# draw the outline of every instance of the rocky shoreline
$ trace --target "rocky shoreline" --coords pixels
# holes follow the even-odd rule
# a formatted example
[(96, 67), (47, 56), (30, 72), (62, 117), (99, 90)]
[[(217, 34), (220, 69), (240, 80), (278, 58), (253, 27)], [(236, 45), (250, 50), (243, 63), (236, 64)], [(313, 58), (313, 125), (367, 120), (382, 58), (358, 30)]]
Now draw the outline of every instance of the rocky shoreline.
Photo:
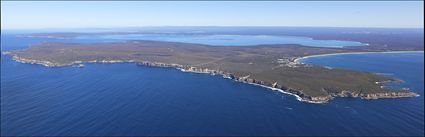
[(290, 88), (285, 87), (277, 84), (278, 83), (268, 83), (266, 82), (253, 79), (248, 76), (240, 77), (235, 76), (231, 74), (220, 70), (216, 70), (205, 68), (201, 68), (189, 66), (185, 66), (177, 64), (170, 64), (154, 62), (155, 63), (149, 62), (139, 62), (138, 65), (141, 65), (155, 67), (169, 67), (176, 68), (182, 71), (183, 72), (200, 73), (214, 75), (220, 75), (226, 78), (245, 83), (259, 86), (267, 88), (281, 92), (285, 94), (293, 95), (294, 96), (300, 101), (312, 103), (325, 103), (327, 102), (332, 98), (328, 97), (316, 97), (306, 96), (300, 91)]
[(42, 65), (46, 67), (63, 67), (68, 66), (85, 63), (133, 63), (136, 61), (132, 60), (101, 60), (83, 61), (76, 61), (66, 64), (55, 63), (47, 61), (36, 60), (32, 59), (23, 58), (16, 55), (13, 55), (8, 52), (4, 52), (1, 54), (12, 56), (12, 59), (15, 61), (22, 63), (35, 64)]
[[(412, 92), (393, 92), (371, 93), (349, 92), (350, 91), (334, 92), (327, 96), (311, 96), (305, 95), (302, 91), (280, 85), (277, 83), (270, 83), (254, 79), (247, 76), (240, 77), (236, 76), (224, 71), (205, 68), (202, 68), (177, 64), (172, 64), (157, 62), (152, 62), (142, 61), (142, 62), (131, 60), (103, 60), (81, 61), (75, 61), (71, 63), (65, 64), (53, 63), (53, 62), (37, 60), (22, 58), (15, 55), (10, 54), (7, 52), (3, 52), (3, 54), (12, 56), (15, 61), (23, 63), (36, 64), (42, 65), (48, 67), (61, 67), (74, 65), (84, 63), (135, 63), (139, 65), (155, 67), (166, 67), (179, 69), (183, 72), (200, 73), (214, 75), (220, 75), (224, 77), (224, 78), (228, 78), (236, 81), (255, 85), (271, 89), (286, 94), (296, 96), (297, 100), (310, 103), (325, 103), (335, 97), (351, 97), (365, 99), (395, 98), (405, 97), (409, 97), (420, 96), (416, 93)], [(393, 81), (384, 81), (375, 83), (379, 84), (390, 82), (395, 82)]]

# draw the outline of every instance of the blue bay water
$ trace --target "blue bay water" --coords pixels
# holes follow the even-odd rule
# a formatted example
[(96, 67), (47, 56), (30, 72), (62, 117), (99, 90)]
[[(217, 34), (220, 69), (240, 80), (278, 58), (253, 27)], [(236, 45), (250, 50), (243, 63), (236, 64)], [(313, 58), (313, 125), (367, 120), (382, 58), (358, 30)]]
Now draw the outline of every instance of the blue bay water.
[[(423, 64), (423, 53), (395, 53), (393, 54), (371, 54), (331, 56), (305, 59), (306, 63), (321, 64), (333, 67), (351, 68), (357, 70), (388, 74), (406, 81), (399, 86), (407, 87), (420, 94), (420, 97), (376, 100), (371, 101), (351, 98), (337, 98), (326, 104), (312, 104), (300, 102), (291, 96), (257, 86), (241, 83), (220, 77), (201, 74), (186, 73), (175, 69), (165, 68), (145, 67), (127, 63), (117, 64), (87, 64), (85, 68), (68, 67), (50, 68), (39, 65), (24, 64), (16, 62), (7, 56), (1, 56), (1, 135), (144, 135), (358, 135), (423, 135), (424, 131)], [(2, 36), (2, 50), (21, 49), (31, 44), (51, 40), (45, 39), (6, 37)]]
[(395, 53), (388, 52), (384, 53), (379, 53), (357, 54), (350, 54), (327, 56), (320, 56), (311, 58), (307, 58), (302, 60), (303, 63), (320, 65), (327, 66), (333, 68), (355, 69), (356, 70), (365, 71), (387, 76), (398, 78), (406, 82), (401, 83), (393, 84), (390, 83), (388, 86), (393, 86), (396, 88), (411, 87), (418, 91), (418, 93), (423, 94), (424, 89), (423, 85), (424, 79), (423, 75), (424, 73), (424, 52), (401, 52)]
[(260, 35), (210, 35), (194, 34), (190, 35), (176, 34), (125, 34), (123, 35), (98, 35), (84, 36), (76, 37), (76, 39), (81, 40), (104, 40), (116, 41), (125, 40), (150, 40), (159, 41), (178, 42), (191, 43), (211, 45), (218, 46), (245, 46), (249, 45), (272, 44), (298, 44), (307, 46), (324, 47), (332, 47), (355, 46), (361, 46), (365, 44), (353, 41), (329, 40), (316, 40), (308, 37), (286, 36)]

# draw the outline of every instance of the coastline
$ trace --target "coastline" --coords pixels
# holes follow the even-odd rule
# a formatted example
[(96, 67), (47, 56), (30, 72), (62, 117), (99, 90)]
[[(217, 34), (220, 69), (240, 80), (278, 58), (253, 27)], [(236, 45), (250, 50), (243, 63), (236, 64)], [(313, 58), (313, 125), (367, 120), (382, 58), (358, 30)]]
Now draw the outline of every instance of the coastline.
[(293, 60), (294, 63), (299, 64), (305, 64), (303, 63), (302, 62), (303, 59), (318, 57), (332, 56), (339, 55), (344, 55), (361, 54), (382, 54), (399, 53), (424, 53), (424, 51), (385, 51), (381, 52), (349, 52), (337, 53), (323, 54), (311, 55), (300, 57), (297, 58)]
[(141, 65), (151, 67), (161, 67), (174, 68), (180, 70), (181, 72), (196, 73), (201, 74), (216, 75), (220, 75), (224, 78), (230, 79), (235, 81), (253, 85), (258, 86), (280, 92), (285, 94), (294, 96), (298, 101), (311, 103), (318, 104), (327, 103), (331, 98), (331, 96), (321, 97), (314, 97), (306, 95), (300, 91), (286, 87), (278, 85), (268, 84), (264, 82), (249, 78), (245, 77), (237, 77), (229, 73), (223, 71), (210, 69), (206, 68), (199, 68), (191, 66), (186, 66), (178, 64), (171, 64), (156, 62), (141, 61), (127, 60), (113, 60), (109, 61), (105, 60), (80, 61), (75, 61), (71, 63), (65, 64), (57, 64), (47, 61), (42, 61), (22, 58), (15, 55), (10, 54), (10, 52), (4, 52), (1, 54), (11, 56), (13, 60), (17, 62), (31, 64), (40, 65), (51, 68), (58, 67), (63, 67), (87, 63), (99, 63), (103, 64), (120, 63), (134, 63), (137, 65)]
[[(213, 75), (220, 75), (224, 78), (226, 78), (240, 82), (249, 84), (259, 86), (283, 93), (289, 95), (295, 96), (298, 101), (317, 104), (328, 103), (333, 97), (349, 97), (365, 99), (395, 98), (406, 97), (412, 97), (419, 96), (419, 94), (412, 92), (403, 92), (369, 93), (351, 93), (347, 91), (343, 91), (340, 93), (336, 93), (325, 96), (311, 96), (307, 95), (302, 91), (288, 87), (280, 85), (276, 83), (269, 83), (244, 76), (239, 77), (227, 72), (205, 68), (176, 64), (165, 63), (157, 62), (141, 61), (129, 60), (102, 60), (80, 61), (75, 61), (71, 63), (65, 64), (60, 64), (47, 61), (38, 60), (21, 58), (16, 55), (9, 54), (8, 52), (3, 52), (4, 55), (12, 56), (12, 59), (18, 62), (22, 63), (37, 64), (42, 65), (48, 67), (62, 67), (75, 65), (87, 63), (102, 63), (106, 64), (113, 63), (134, 63), (138, 65), (150, 66), (155, 67), (163, 67), (174, 68), (179, 70), (183, 72), (196, 73), (206, 74)], [(388, 53), (411, 52), (419, 52), (423, 53), (423, 51), (395, 51), (393, 52), (362, 52), (340, 53), (314, 55), (298, 58), (293, 62), (306, 58), (311, 57), (324, 56), (346, 54), (356, 54), (379, 53)], [(377, 81), (377, 83), (382, 83), (382, 81)]]

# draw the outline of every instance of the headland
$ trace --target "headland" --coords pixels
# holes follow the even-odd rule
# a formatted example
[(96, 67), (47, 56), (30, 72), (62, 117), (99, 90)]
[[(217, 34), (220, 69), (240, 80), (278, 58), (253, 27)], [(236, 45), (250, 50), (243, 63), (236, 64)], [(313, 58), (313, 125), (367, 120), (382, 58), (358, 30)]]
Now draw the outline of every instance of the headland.
[(310, 47), (298, 45), (281, 45), (235, 46), (213, 46), (197, 44), (170, 42), (148, 41), (127, 41), (125, 42), (85, 44), (69, 43), (44, 43), (32, 46), (27, 49), (3, 52), (4, 54), (12, 56), (14, 60), (25, 63), (40, 64), (49, 67), (59, 67), (85, 63), (109, 63), (132, 62), (142, 65), (160, 67), (170, 67), (179, 69), (185, 72), (203, 73), (215, 75), (218, 75), (238, 81), (261, 86), (296, 96), (298, 100), (313, 103), (325, 103), (335, 97), (356, 97), (364, 99), (394, 98), (419, 96), (415, 92), (399, 89), (389, 89), (382, 86), (388, 82), (401, 82), (398, 80), (390, 77), (364, 72), (342, 69), (328, 69), (324, 67), (302, 64), (298, 62), (300, 58), (333, 54), (341, 54), (364, 53), (364, 51), (357, 49), (335, 48)]

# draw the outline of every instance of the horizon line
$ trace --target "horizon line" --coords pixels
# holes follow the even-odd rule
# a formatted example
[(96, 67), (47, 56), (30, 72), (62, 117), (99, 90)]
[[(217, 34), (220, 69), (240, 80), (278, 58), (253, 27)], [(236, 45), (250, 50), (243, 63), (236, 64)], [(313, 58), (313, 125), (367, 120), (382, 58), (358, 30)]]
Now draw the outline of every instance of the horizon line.
[(45, 30), (52, 29), (50, 30), (57, 29), (107, 29), (126, 28), (150, 28), (173, 27), (182, 27), (180, 28), (189, 27), (265, 27), (263, 28), (272, 27), (279, 27), (298, 28), (367, 28), (386, 29), (424, 29), (424, 27), (389, 27), (363, 26), (277, 26), (279, 25), (273, 26), (260, 26), (262, 25), (254, 26), (242, 26), (244, 25), (238, 26), (233, 26), (222, 25), (224, 26), (218, 25), (204, 25), (206, 26), (200, 25), (181, 26), (175, 25), (160, 25), (158, 26), (121, 26), (101, 27), (61, 27), (41, 28), (0, 28), (0, 30)]

